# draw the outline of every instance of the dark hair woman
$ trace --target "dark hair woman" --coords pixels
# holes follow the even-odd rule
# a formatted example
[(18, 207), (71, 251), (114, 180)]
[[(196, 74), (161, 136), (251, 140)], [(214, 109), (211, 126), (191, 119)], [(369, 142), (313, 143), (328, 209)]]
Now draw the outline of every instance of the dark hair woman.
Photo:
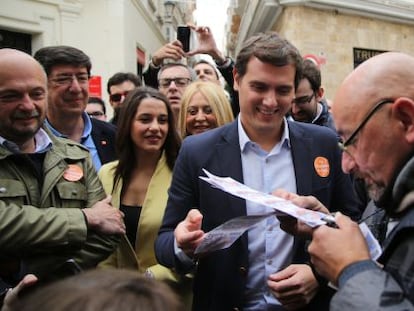
[[(188, 285), (188, 290), (183, 290), (189, 297), (190, 289), (190, 284), (183, 284), (184, 280), (165, 267), (157, 263), (154, 252), (154, 244), (162, 219), (168, 196), (167, 191), (170, 185), (172, 172), (180, 145), (180, 140), (174, 122), (174, 117), (167, 98), (157, 90), (146, 87), (139, 87), (129, 93), (120, 111), (116, 144), (119, 160), (104, 165), (99, 172), (100, 177), (106, 192), (112, 195), (112, 203), (114, 207), (119, 207), (125, 215), (126, 235), (122, 239), (117, 251), (100, 265), (121, 268), (134, 269), (160, 280), (166, 281), (175, 288), (181, 290)], [(183, 292), (177, 292), (182, 296)]]

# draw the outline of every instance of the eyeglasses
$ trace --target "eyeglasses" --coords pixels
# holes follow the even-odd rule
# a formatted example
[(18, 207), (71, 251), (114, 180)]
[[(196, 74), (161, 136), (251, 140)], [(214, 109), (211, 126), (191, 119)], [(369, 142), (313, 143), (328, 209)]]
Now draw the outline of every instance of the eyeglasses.
[(351, 145), (355, 143), (355, 138), (365, 125), (375, 113), (381, 107), (385, 104), (394, 103), (394, 100), (390, 99), (386, 99), (382, 100), (376, 104), (374, 106), (365, 117), (345, 142), (340, 142), (338, 143), (339, 147), (342, 151), (347, 151), (347, 148)]
[(111, 101), (116, 102), (120, 102), (124, 96), (124, 98), (128, 95), (129, 91), (125, 91), (124, 93), (119, 93), (111, 94), (109, 97)]
[(80, 85), (84, 85), (88, 84), (89, 80), (89, 76), (86, 72), (81, 74), (64, 74), (48, 79), (51, 81), (56, 85), (59, 86), (68, 86), (72, 85), (73, 81), (76, 80)]
[(104, 113), (100, 111), (96, 111), (94, 112), (90, 112), (87, 114), (91, 117), (99, 117), (104, 115)]
[(293, 99), (292, 103), (296, 104), (297, 105), (302, 105), (310, 103), (312, 99), (315, 95), (315, 93), (312, 93), (312, 95), (299, 97), (294, 99)]
[(174, 78), (167, 78), (161, 79), (159, 80), (159, 84), (161, 88), (168, 88), (173, 81), (177, 87), (184, 87), (186, 86), (190, 83), (191, 79), (182, 77), (176, 77)]

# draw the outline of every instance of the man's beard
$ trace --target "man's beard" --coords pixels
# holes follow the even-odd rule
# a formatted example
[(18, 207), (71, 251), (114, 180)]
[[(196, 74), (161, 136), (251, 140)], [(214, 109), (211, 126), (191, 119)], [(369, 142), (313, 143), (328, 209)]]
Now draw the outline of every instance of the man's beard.
[(23, 120), (27, 118), (36, 118), (36, 124), (34, 125), (21, 127), (19, 126), (14, 126), (13, 130), (8, 134), (6, 138), (17, 143), (24, 142), (33, 138), (36, 134), (42, 125), (44, 120), (44, 116), (40, 114), (37, 110), (33, 110), (29, 112), (24, 112), (17, 110), (13, 115), (13, 119), (18, 122), (19, 120)]
[(386, 189), (385, 185), (379, 185), (375, 184), (367, 185), (366, 183), (366, 189), (370, 198), (374, 201), (376, 202), (380, 200), (383, 196), (386, 190)]

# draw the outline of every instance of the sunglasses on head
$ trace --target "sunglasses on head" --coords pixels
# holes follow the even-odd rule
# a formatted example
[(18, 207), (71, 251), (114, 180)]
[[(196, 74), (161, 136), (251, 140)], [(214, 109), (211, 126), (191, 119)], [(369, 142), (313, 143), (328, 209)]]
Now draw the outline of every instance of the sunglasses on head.
[(123, 92), (125, 93), (118, 93), (112, 94), (109, 96), (110, 100), (114, 102), (118, 102), (122, 100), (123, 96), (124, 98), (128, 95), (128, 91)]

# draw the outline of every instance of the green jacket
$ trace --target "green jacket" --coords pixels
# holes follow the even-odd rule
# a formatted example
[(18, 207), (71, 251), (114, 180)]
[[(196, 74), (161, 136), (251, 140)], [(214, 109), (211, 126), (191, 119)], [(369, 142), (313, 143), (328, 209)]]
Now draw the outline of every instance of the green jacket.
[[(26, 272), (31, 272), (40, 276), (48, 274), (67, 259), (72, 258), (83, 268), (90, 268), (106, 258), (113, 252), (119, 240), (119, 236), (109, 236), (88, 231), (84, 215), (79, 209), (91, 206), (106, 196), (103, 189), (86, 148), (70, 140), (58, 138), (48, 133), (53, 143), (52, 147), (46, 154), (43, 163), (43, 178), (37, 176), (33, 163), (26, 154), (13, 154), (0, 144), (0, 265), (5, 262), (16, 260), (22, 264)], [(68, 174), (74, 172), (73, 167), (78, 174)]]

